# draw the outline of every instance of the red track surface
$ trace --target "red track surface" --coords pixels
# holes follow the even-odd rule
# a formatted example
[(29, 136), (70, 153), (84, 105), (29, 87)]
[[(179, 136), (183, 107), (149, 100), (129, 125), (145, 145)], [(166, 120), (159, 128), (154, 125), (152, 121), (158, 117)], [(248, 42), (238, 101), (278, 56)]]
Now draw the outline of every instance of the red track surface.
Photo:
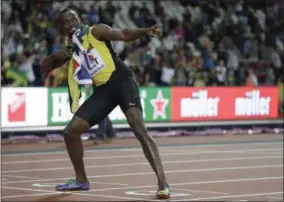
[[(172, 190), (172, 196), (171, 201), (213, 200), (218, 201), (246, 200), (251, 201), (283, 201), (283, 135), (251, 135), (249, 136), (189, 137), (165, 138), (157, 138), (166, 174)], [(128, 149), (94, 150), (85, 152), (85, 164), (91, 185), (91, 190), (86, 192), (80, 192), (62, 193), (54, 191), (55, 184), (64, 182), (68, 179), (73, 177), (74, 173), (66, 151), (54, 153), (41, 153), (10, 155), (2, 155), (2, 201), (132, 201), (136, 200), (145, 201), (155, 200), (156, 182), (156, 177), (145, 159), (140, 148)], [(49, 144), (28, 144), (2, 145), (2, 152), (15, 151), (64, 148), (64, 143), (51, 143)], [(280, 142), (226, 144), (217, 145), (176, 146), (180, 144), (205, 143), (241, 141), (265, 141), (277, 140)], [(111, 145), (99, 146), (106, 148), (127, 145), (137, 146), (138, 142), (134, 139), (128, 140), (115, 140)], [(91, 148), (91, 143), (87, 142), (84, 146)], [(172, 146), (162, 147), (163, 144), (175, 144)]]

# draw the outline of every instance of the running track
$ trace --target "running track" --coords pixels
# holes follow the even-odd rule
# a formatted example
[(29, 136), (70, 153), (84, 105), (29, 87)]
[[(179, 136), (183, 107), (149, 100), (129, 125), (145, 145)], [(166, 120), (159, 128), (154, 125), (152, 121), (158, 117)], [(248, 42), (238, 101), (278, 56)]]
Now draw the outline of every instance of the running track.
[[(283, 135), (246, 135), (234, 136), (193, 137), (157, 138), (164, 166), (168, 180), (171, 185), (172, 195), (171, 201), (233, 201), (283, 201)], [(54, 191), (54, 184), (64, 182), (73, 176), (73, 170), (63, 143), (2, 145), (2, 201), (137, 201), (155, 201), (156, 178), (145, 159), (136, 139), (126, 139), (124, 140), (115, 140), (112, 144), (95, 147), (89, 142), (85, 142), (85, 164), (91, 185), (91, 190), (86, 192), (77, 192), (63, 193)]]

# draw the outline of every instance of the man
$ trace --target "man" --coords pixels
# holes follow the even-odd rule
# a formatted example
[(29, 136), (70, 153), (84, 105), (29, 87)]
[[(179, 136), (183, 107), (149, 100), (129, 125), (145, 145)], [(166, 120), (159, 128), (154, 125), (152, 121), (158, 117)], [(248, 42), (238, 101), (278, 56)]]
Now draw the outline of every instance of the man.
[(98, 123), (98, 128), (96, 132), (96, 140), (94, 141), (94, 145), (98, 145), (104, 143), (110, 143), (115, 137), (115, 132), (111, 122), (108, 116), (105, 117), (105, 118)]
[[(98, 128), (96, 132), (96, 140), (94, 141), (94, 145), (98, 145), (104, 143), (109, 143), (116, 137), (115, 132), (111, 122), (108, 116), (105, 117), (105, 118), (98, 123)], [(87, 98), (92, 94), (92, 85), (85, 85), (86, 90), (86, 94)], [(106, 139), (105, 137), (106, 134)]]
[[(116, 41), (120, 40), (127, 41), (133, 41), (147, 35), (157, 37), (160, 35), (160, 31), (156, 25), (148, 28), (136, 29), (114, 29), (104, 24), (95, 25), (91, 27), (84, 25), (76, 11), (69, 9), (65, 9), (59, 14), (58, 18), (64, 33), (67, 34), (66, 43), (68, 46), (50, 55), (43, 60), (41, 68), (45, 73), (61, 65), (72, 57), (73, 51), (79, 48), (72, 43), (72, 35), (80, 29), (79, 37), (82, 44), (80, 46), (93, 51), (92, 53), (96, 60), (93, 66), (87, 66), (96, 73), (92, 75), (93, 84), (95, 87), (95, 91), (77, 110), (76, 106), (78, 97), (78, 88), (74, 82), (72, 84), (73, 75), (69, 73), (68, 80), (70, 80), (69, 89), (71, 107), (71, 111), (75, 113), (70, 122), (63, 131), (64, 138), (68, 153), (74, 168), (76, 176), (76, 180), (69, 180), (66, 184), (56, 185), (57, 191), (88, 190), (90, 186), (85, 171), (83, 157), (84, 152), (80, 135), (91, 127), (104, 119), (118, 104), (123, 111), (130, 126), (141, 145), (145, 155), (156, 175), (158, 180), (158, 190), (155, 196), (159, 199), (165, 199), (170, 198), (170, 190), (167, 182), (157, 146), (153, 139), (148, 133), (144, 123), (141, 106), (138, 86), (134, 78), (133, 72), (118, 58), (111, 45), (111, 41)], [(69, 71), (73, 70), (76, 63), (71, 59)]]

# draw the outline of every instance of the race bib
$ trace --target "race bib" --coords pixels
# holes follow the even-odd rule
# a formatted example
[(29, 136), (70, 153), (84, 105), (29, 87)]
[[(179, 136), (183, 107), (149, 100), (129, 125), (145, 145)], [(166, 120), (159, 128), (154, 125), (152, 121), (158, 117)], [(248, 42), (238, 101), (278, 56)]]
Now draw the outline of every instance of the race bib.
[(99, 53), (96, 49), (93, 49), (86, 53), (88, 64), (86, 64), (87, 68), (87, 69), (89, 73), (92, 77), (99, 73), (105, 66), (105, 64), (102, 58)]

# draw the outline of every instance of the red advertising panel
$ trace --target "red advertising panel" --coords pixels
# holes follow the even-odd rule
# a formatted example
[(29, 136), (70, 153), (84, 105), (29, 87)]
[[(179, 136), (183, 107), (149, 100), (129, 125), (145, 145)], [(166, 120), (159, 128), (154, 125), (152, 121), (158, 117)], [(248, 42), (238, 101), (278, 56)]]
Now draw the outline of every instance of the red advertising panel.
[(8, 104), (8, 120), (11, 122), (24, 122), (26, 118), (26, 97), (25, 93), (15, 93), (16, 100), (12, 100), (14, 101)]
[(277, 118), (278, 112), (278, 92), (276, 87), (263, 87), (259, 88), (241, 87), (210, 87), (198, 88), (176, 87), (172, 89), (172, 121), (203, 120), (233, 120), (250, 119)]

